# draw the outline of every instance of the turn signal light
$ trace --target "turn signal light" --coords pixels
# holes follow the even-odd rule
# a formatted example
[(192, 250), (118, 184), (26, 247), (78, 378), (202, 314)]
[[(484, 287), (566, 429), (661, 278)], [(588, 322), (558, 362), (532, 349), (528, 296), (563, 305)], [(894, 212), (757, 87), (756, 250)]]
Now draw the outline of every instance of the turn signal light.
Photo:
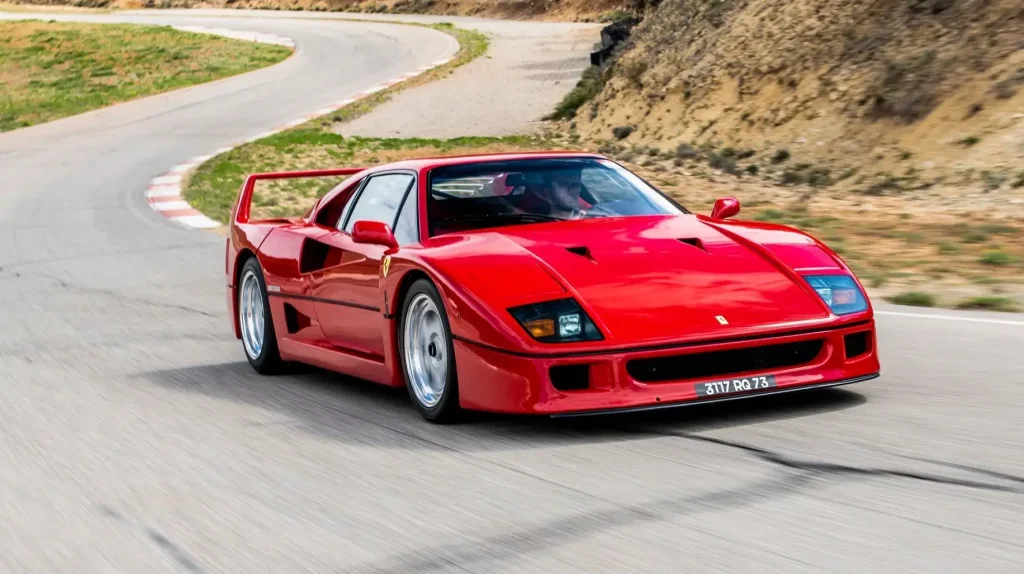
[(840, 290), (838, 289), (833, 289), (832, 293), (833, 305), (852, 305), (857, 303), (857, 292), (853, 290), (847, 289)]
[(538, 338), (554, 336), (555, 332), (555, 324), (553, 319), (541, 319), (527, 322), (524, 325), (531, 335)]
[(548, 343), (565, 343), (602, 340), (602, 335), (577, 302), (572, 297), (529, 304), (509, 309), (510, 313), (523, 328), (537, 341)]

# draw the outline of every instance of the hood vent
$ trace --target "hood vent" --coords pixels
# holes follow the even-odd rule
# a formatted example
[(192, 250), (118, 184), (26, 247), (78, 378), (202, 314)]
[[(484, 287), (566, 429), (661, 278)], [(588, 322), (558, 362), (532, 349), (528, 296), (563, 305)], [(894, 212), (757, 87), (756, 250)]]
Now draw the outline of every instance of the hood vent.
[(565, 249), (572, 253), (588, 259), (596, 263), (596, 261), (592, 255), (588, 247), (584, 246), (579, 246), (575, 247), (569, 247)]
[(705, 253), (709, 253), (702, 241), (698, 238), (679, 238), (678, 241), (688, 245), (692, 246), (705, 252)]

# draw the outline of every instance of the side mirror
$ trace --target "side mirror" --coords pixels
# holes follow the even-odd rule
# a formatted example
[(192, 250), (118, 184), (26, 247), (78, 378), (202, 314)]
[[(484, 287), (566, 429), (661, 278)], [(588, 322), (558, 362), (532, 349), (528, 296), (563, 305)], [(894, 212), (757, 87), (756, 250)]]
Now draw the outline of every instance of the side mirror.
[(360, 220), (355, 223), (352, 232), (352, 238), (355, 243), (370, 244), (380, 245), (389, 248), (393, 249), (398, 247), (397, 242), (389, 225), (379, 222), (374, 221)]
[(740, 205), (739, 200), (734, 197), (727, 197), (723, 198), (719, 198), (715, 203), (712, 211), (711, 218), (716, 219), (725, 219), (737, 215), (740, 210)]

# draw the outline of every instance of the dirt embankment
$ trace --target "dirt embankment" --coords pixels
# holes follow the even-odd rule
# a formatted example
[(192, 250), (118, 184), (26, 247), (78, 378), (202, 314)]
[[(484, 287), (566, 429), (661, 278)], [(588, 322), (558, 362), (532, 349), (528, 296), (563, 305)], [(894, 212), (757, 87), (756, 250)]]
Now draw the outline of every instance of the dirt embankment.
[(306, 10), (332, 12), (341, 11), (371, 13), (408, 13), (481, 16), (516, 19), (522, 18), (577, 21), (597, 21), (610, 18), (616, 13), (631, 9), (638, 2), (642, 4), (646, 0), (14, 0), (18, 3), (44, 5), (70, 5), (84, 7), (123, 8), (238, 8), (288, 10)]
[[(613, 138), (613, 129), (626, 145), (645, 144), (671, 151), (681, 144), (756, 151), (742, 163), (759, 163), (776, 182), (839, 184), (870, 196), (951, 186), (988, 191), (1021, 189), (1024, 184), (1024, 4), (1017, 0), (665, 0), (638, 26), (605, 76), (599, 93), (575, 115), (577, 128), (585, 138)], [(783, 149), (790, 159), (772, 158)]]

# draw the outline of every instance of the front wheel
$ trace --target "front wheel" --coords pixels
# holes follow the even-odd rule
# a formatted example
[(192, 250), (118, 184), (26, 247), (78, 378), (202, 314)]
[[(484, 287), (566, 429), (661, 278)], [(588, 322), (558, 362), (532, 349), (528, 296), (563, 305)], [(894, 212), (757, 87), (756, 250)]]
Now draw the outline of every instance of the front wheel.
[(243, 347), (249, 363), (259, 374), (273, 374), (281, 371), (284, 365), (279, 353), (272, 317), (270, 312), (265, 280), (258, 260), (253, 256), (245, 262), (241, 271), (238, 292), (238, 309)]
[(435, 286), (429, 280), (419, 279), (411, 287), (405, 297), (399, 335), (399, 345), (406, 384), (411, 398), (422, 416), (430, 422), (439, 423), (455, 422), (461, 415), (454, 355), (454, 347), (450, 327), (441, 297)]

